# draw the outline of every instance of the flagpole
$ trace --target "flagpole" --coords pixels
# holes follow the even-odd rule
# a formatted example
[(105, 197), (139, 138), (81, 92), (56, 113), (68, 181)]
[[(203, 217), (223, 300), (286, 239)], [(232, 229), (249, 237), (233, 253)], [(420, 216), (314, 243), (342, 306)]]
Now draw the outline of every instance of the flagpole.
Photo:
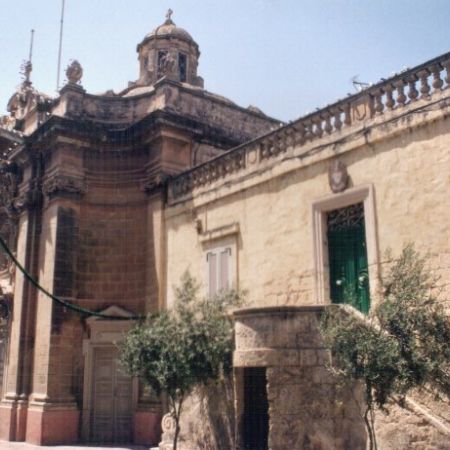
[(62, 46), (63, 32), (64, 16), (65, 4), (65, 0), (62, 0), (61, 16), (60, 23), (59, 47), (58, 54), (57, 75), (56, 91), (59, 92), (60, 82), (61, 59), (62, 53)]

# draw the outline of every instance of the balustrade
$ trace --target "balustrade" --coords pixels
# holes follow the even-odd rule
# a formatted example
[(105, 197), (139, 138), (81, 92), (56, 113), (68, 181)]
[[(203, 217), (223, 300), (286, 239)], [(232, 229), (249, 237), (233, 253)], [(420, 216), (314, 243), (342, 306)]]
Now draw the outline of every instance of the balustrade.
[[(301, 118), (250, 143), (243, 145), (176, 177), (170, 181), (173, 198), (185, 195), (192, 189), (209, 183), (245, 168), (248, 154), (253, 153), (251, 164), (272, 158), (293, 147), (302, 146), (310, 142), (323, 138), (351, 127), (360, 120), (366, 120), (374, 115), (378, 116), (382, 115), (387, 111), (397, 110), (419, 100), (429, 99), (434, 92), (446, 89), (450, 86), (450, 52), (426, 63), (398, 74), (389, 79), (380, 82), (360, 92)], [(369, 106), (367, 114), (360, 115), (356, 114), (352, 120), (352, 110), (358, 105), (365, 104)]]

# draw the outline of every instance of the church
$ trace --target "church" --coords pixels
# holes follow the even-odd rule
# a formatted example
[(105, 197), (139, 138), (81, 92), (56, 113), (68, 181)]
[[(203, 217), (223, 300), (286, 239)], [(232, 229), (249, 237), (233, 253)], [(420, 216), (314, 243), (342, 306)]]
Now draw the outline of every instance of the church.
[[(136, 47), (140, 67), (137, 80), (118, 93), (89, 94), (82, 86), (83, 66), (75, 60), (66, 69), (67, 81), (55, 99), (38, 91), (31, 82), (32, 63), (23, 66), (23, 82), (7, 104), (8, 115), (0, 117), (1, 189), (0, 234), (18, 263), (0, 254), (0, 440), (28, 442), (41, 445), (84, 443), (132, 443), (169, 449), (171, 427), (160, 399), (120, 370), (117, 345), (139, 317), (172, 306), (175, 287), (187, 269), (202, 284), (205, 297), (232, 286), (247, 291), (247, 307), (235, 313), (236, 347), (234, 362), (233, 416), (226, 431), (212, 432), (220, 413), (219, 407), (208, 424), (194, 403), (186, 421), (182, 449), (365, 449), (364, 426), (353, 408), (332, 406), (333, 386), (326, 371), (327, 352), (318, 335), (318, 317), (326, 304), (343, 302), (346, 285), (358, 292), (358, 310), (367, 314), (374, 303), (387, 261), (387, 249), (397, 256), (406, 243), (413, 242), (419, 251), (429, 254), (433, 271), (440, 279), (443, 297), (450, 299), (450, 232), (449, 223), (450, 163), (450, 52), (410, 69), (284, 125), (253, 106), (245, 108), (224, 97), (207, 91), (197, 69), (201, 50), (191, 35), (173, 22), (170, 10), (164, 23), (145, 36)], [(442, 448), (450, 432), (450, 417), (446, 407), (412, 398), (407, 413), (397, 409), (389, 419), (380, 418), (380, 435), (386, 449)], [(257, 433), (246, 426), (254, 408), (265, 408), (265, 417)]]

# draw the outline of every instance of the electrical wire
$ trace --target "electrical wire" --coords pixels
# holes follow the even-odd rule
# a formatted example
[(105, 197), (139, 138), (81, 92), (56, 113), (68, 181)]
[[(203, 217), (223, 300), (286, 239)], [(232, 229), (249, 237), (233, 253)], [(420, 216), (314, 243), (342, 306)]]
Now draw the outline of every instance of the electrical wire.
[(4, 251), (9, 257), (15, 265), (22, 273), (26, 279), (40, 291), (52, 300), (57, 303), (79, 314), (83, 314), (96, 317), (113, 320), (144, 320), (146, 316), (138, 315), (128, 317), (114, 316), (90, 310), (74, 304), (55, 296), (39, 284), (28, 272), (17, 259), (4, 240), (2, 236), (0, 236), (0, 244)]

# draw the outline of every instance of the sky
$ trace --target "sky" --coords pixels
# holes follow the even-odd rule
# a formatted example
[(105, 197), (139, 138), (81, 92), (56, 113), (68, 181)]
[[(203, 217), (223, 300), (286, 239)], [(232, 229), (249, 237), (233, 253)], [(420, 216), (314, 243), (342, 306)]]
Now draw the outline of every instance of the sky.
[[(162, 23), (169, 6), (174, 12), (172, 18), (177, 25), (187, 30), (200, 46), (199, 74), (204, 78), (207, 90), (227, 97), (244, 107), (255, 105), (267, 114), (284, 121), (292, 120), (356, 91), (351, 81), (356, 75), (360, 81), (373, 83), (405, 68), (414, 66), (450, 50), (450, 0), (137, 0), (66, 0), (63, 40), (61, 82), (65, 79), (64, 71), (71, 59), (78, 59), (84, 70), (82, 85), (90, 93), (100, 93), (110, 89), (119, 91), (138, 78), (136, 46), (146, 34)], [(56, 94), (57, 63), (60, 19), (62, 0), (0, 0), (0, 114), (6, 113), (7, 102), (20, 82), (20, 64), (29, 57), (30, 29), (35, 29), (32, 80), (36, 89), (52, 95)]]

